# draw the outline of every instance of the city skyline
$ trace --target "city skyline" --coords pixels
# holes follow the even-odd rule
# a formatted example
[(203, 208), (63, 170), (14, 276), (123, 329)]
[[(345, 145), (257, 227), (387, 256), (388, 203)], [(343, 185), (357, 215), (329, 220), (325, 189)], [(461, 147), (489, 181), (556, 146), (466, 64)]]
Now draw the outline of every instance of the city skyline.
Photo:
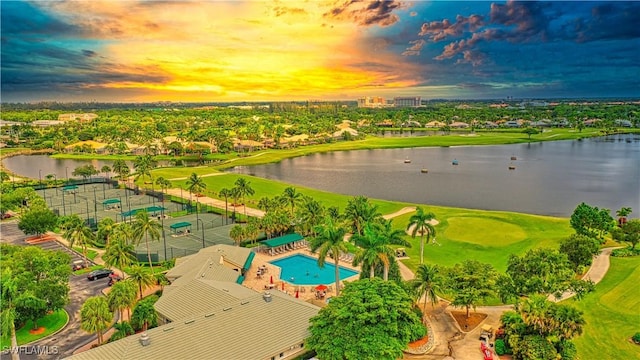
[(354, 100), (363, 96), (440, 98), (451, 99), (637, 97), (640, 93), (640, 28), (640, 2), (397, 2), (356, 2), (344, 1), (268, 1), (201, 2), (111, 1), (1, 2), (2, 51), (1, 56), (2, 102), (68, 101), (131, 102), (169, 101), (202, 102), (319, 100)]

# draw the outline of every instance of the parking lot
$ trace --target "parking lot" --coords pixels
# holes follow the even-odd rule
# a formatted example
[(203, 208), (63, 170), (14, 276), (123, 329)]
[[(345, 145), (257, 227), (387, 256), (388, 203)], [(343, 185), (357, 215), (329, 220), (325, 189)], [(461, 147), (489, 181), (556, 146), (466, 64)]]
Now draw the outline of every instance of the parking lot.
[[(108, 278), (91, 281), (87, 280), (86, 275), (72, 275), (69, 282), (70, 288), (70, 302), (65, 308), (69, 316), (69, 322), (62, 331), (50, 337), (34, 343), (33, 345), (48, 346), (57, 346), (58, 354), (52, 355), (20, 354), (21, 359), (60, 359), (70, 356), (74, 350), (95, 338), (95, 335), (91, 335), (85, 332), (80, 329), (80, 319), (79, 312), (82, 305), (87, 298), (101, 294), (102, 290), (107, 287)], [(70, 266), (74, 260), (82, 259), (82, 256), (70, 250), (65, 246), (54, 240), (32, 245), (26, 243), (27, 236), (17, 227), (17, 222), (12, 221), (0, 223), (0, 242), (23, 246), (38, 246), (47, 250), (58, 250), (73, 254)]]

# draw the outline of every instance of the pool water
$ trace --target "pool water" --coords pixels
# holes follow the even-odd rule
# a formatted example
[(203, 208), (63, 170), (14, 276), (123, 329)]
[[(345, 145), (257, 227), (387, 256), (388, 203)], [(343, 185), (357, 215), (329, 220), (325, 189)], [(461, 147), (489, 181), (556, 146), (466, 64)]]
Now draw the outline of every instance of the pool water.
[[(272, 261), (270, 263), (281, 268), (281, 279), (290, 283), (300, 285), (309, 285), (328, 284), (335, 283), (335, 265), (330, 260), (325, 262), (324, 267), (320, 268), (317, 263), (317, 259), (301, 254), (297, 254), (284, 258)], [(359, 272), (342, 267), (339, 267), (339, 271), (340, 281), (358, 274)]]

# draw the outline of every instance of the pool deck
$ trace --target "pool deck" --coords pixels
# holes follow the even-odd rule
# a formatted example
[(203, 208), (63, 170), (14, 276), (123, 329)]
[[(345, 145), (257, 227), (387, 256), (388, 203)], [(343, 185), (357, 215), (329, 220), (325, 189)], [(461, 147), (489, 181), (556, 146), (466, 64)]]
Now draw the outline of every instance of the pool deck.
[[(247, 287), (260, 292), (266, 290), (270, 285), (271, 277), (273, 277), (273, 291), (282, 291), (282, 283), (284, 283), (284, 292), (294, 297), (297, 289), (299, 298), (303, 300), (316, 300), (314, 289), (316, 285), (294, 285), (282, 280), (280, 277), (281, 268), (270, 263), (270, 262), (296, 254), (301, 254), (312, 257), (317, 259), (319, 255), (311, 253), (307, 247), (304, 247), (288, 251), (284, 253), (271, 256), (265, 253), (257, 252), (251, 265), (245, 276), (245, 279), (242, 284)], [(351, 264), (341, 260), (338, 265), (345, 268), (360, 272), (360, 268), (352, 266)], [(335, 282), (323, 284), (331, 287), (331, 291), (327, 291), (326, 297), (335, 296)], [(257, 275), (258, 269), (262, 266), (266, 266), (267, 270), (260, 278)], [(359, 279), (359, 274), (356, 274), (342, 281), (353, 281)], [(325, 262), (334, 264), (333, 259), (327, 257)]]

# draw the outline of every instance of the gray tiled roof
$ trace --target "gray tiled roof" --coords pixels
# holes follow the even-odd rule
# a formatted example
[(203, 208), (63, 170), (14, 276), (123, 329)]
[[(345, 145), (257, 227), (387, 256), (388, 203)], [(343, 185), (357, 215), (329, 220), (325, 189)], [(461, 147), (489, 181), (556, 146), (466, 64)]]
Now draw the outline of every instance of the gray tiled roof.
[(220, 282), (194, 279), (185, 284), (179, 290), (162, 293), (163, 294), (154, 306), (160, 315), (171, 321), (175, 321), (181, 319), (200, 313), (212, 310), (222, 308), (233, 302), (255, 295), (255, 292), (243, 286), (229, 282)]
[(139, 341), (140, 335), (136, 335), (72, 356), (73, 360), (94, 359), (98, 360), (109, 359), (221, 359), (248, 360), (278, 358), (278, 354), (287, 350), (292, 346), (302, 344), (308, 336), (309, 319), (317, 314), (320, 308), (276, 291), (272, 293), (272, 302), (264, 302), (262, 294), (258, 293), (243, 300), (234, 301), (222, 308), (218, 308), (165, 325), (147, 331), (150, 339), (150, 345), (142, 346)]

